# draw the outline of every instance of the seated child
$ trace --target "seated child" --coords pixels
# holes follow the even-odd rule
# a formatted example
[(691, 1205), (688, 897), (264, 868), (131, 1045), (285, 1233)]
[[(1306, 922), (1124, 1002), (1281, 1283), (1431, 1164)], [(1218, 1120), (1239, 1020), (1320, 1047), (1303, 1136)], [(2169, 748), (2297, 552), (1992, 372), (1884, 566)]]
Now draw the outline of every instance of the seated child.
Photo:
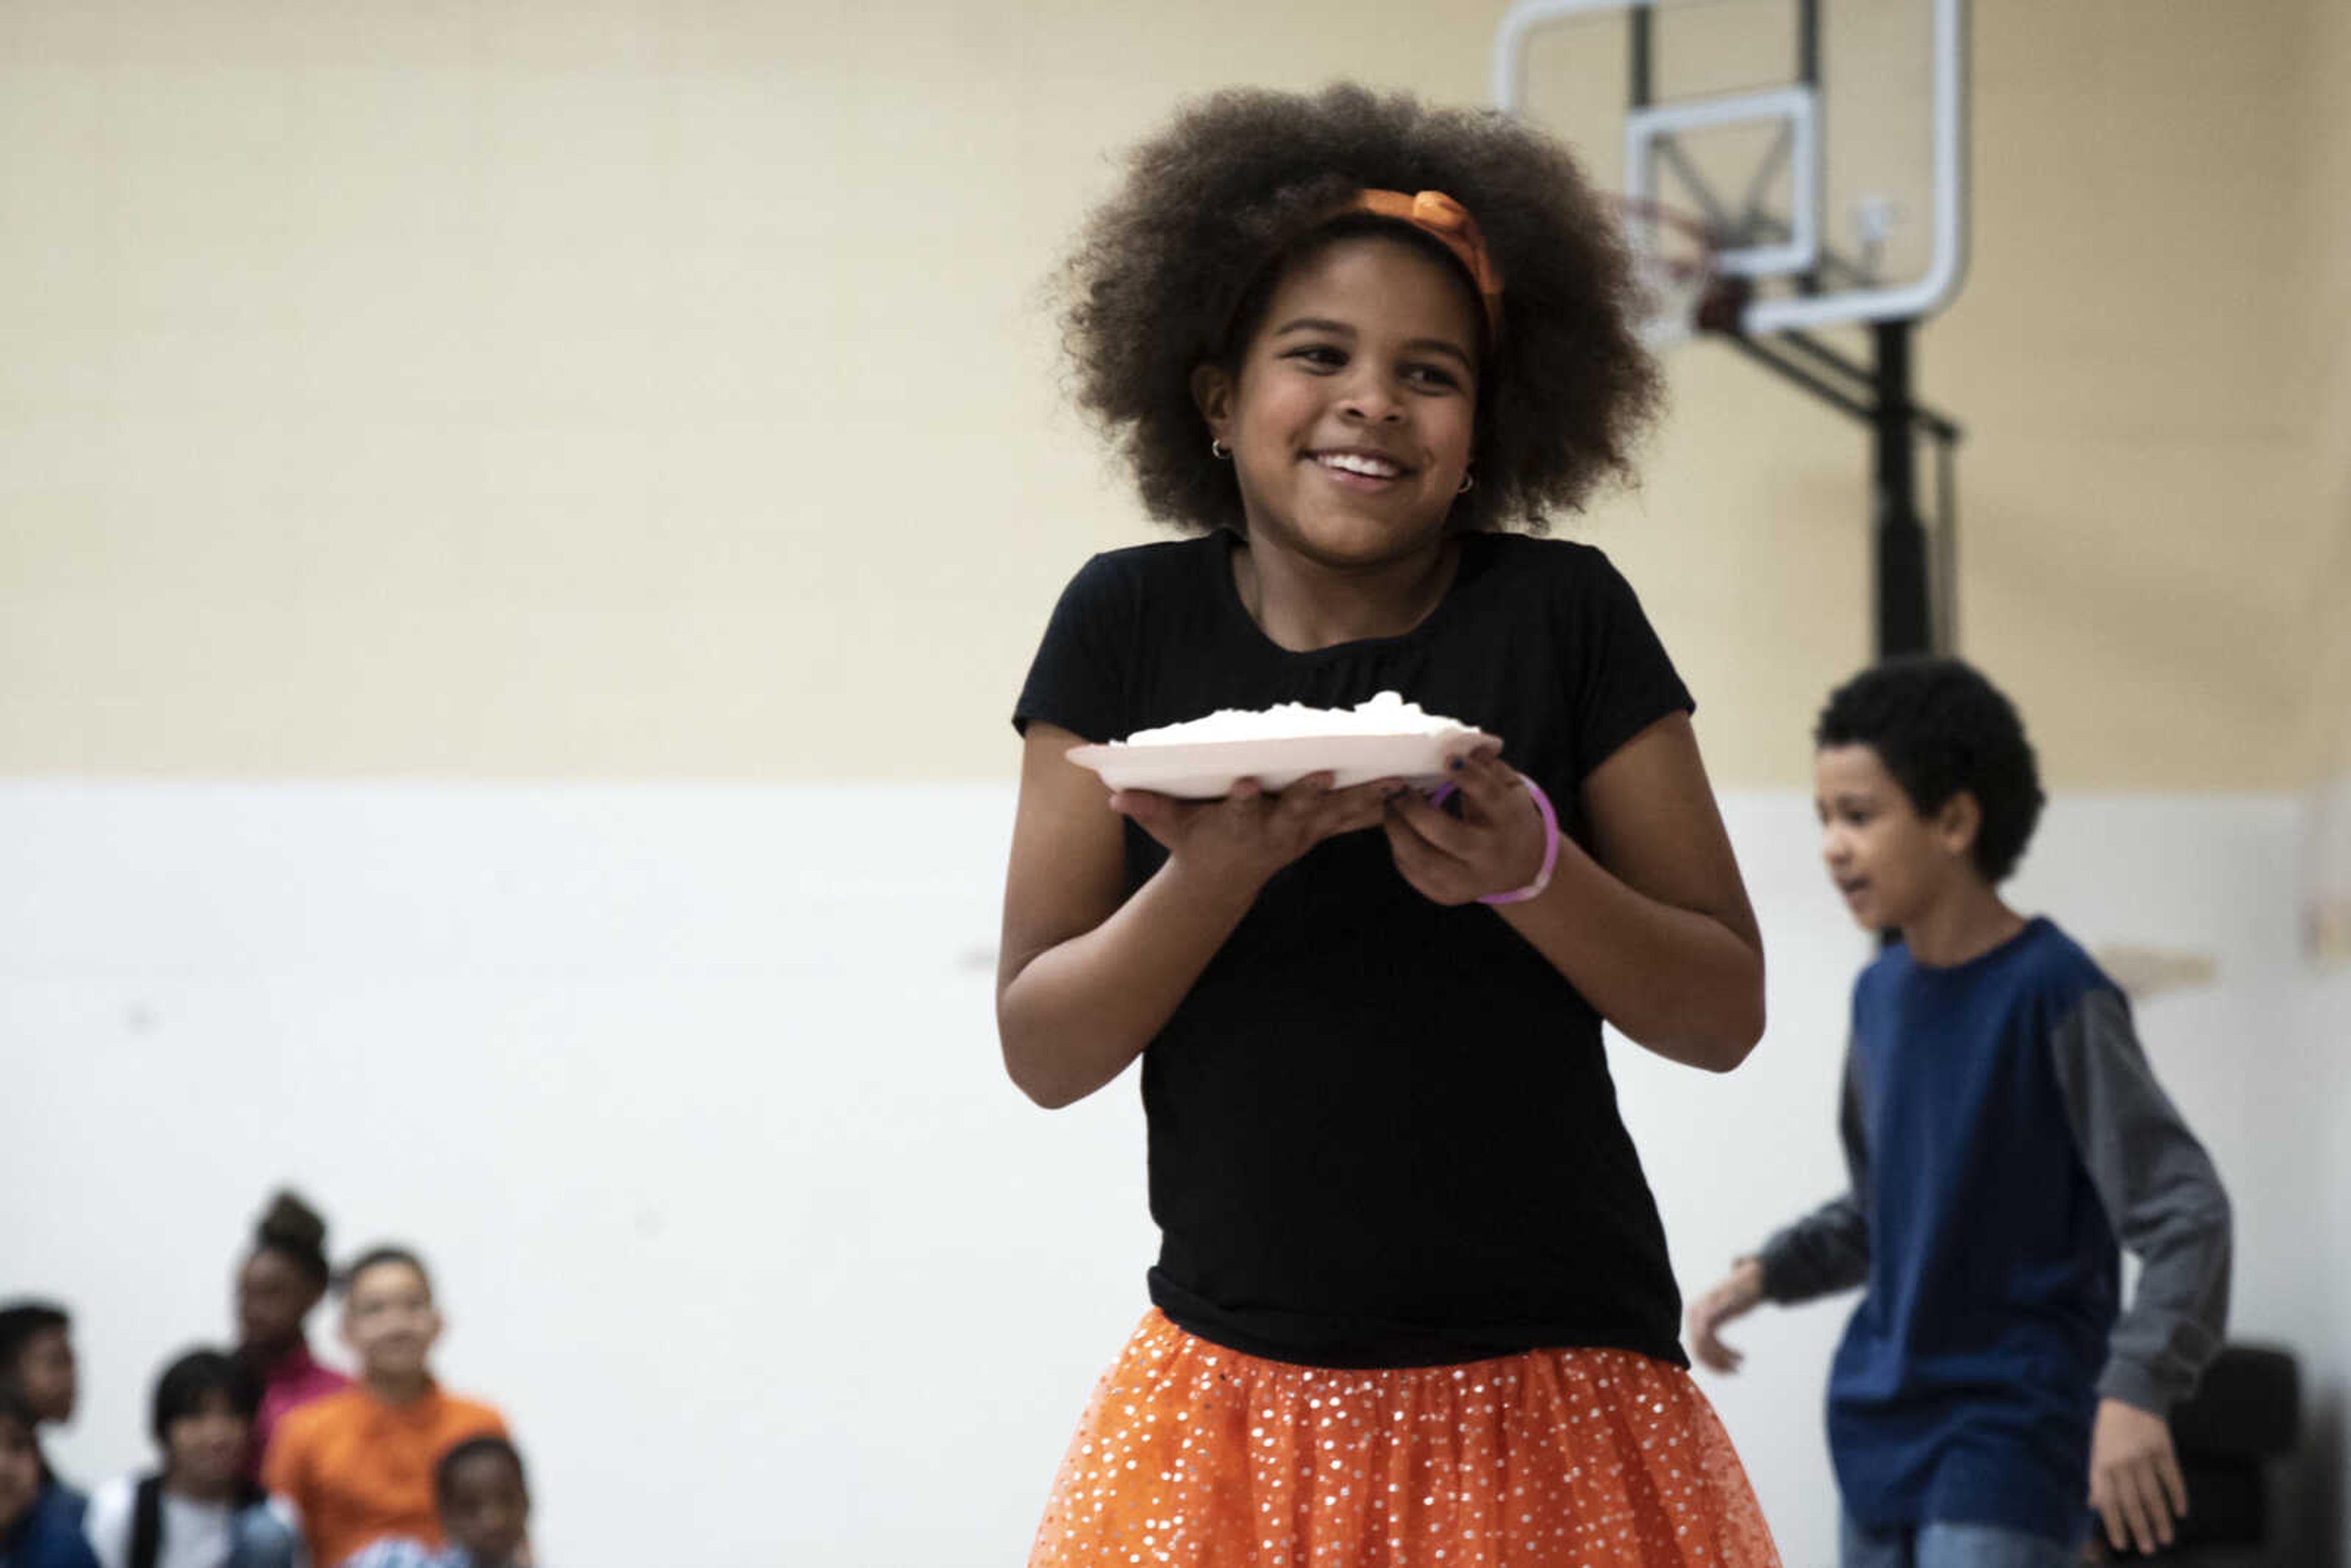
[(0, 1568), (99, 1568), (81, 1531), (76, 1510), (66, 1493), (46, 1483), (35, 1436), (38, 1417), (30, 1404), (13, 1387), (0, 1385)]
[[(2016, 913), (1996, 891), (2023, 855), (2043, 800), (2032, 752), (2011, 705), (1978, 672), (1952, 659), (1907, 659), (1865, 672), (1832, 695), (1816, 728), (1816, 790), (1825, 865), (1857, 923), (1897, 936), (1855, 982), (1839, 1126), (1851, 1189), (1777, 1234), (1690, 1309), (1692, 1350), (1718, 1371), (1739, 1364), (1718, 1331), (1763, 1301), (1788, 1303), (1864, 1285), (1830, 1375), (1829, 1439), (1844, 1509), (1844, 1568), (2055, 1568), (2078, 1561), (2094, 1509), (2114, 1547), (2153, 1551), (2189, 1505), (2165, 1417), (2220, 1346), (2231, 1254), (2230, 1208), (2210, 1161), (2152, 1074), (2121, 990), (2058, 925)], [(2127, 1309), (2120, 1302), (2118, 1248), (2144, 1264)]]
[[(15, 1390), (42, 1426), (60, 1426), (71, 1422), (78, 1400), (77, 1364), (70, 1338), (70, 1318), (64, 1309), (47, 1301), (21, 1301), (0, 1310), (0, 1386)], [(60, 1482), (48, 1464), (35, 1433), (36, 1459), (44, 1490), (55, 1490), (78, 1521), (87, 1502), (83, 1493)]]
[(257, 1223), (253, 1243), (239, 1266), (235, 1285), (240, 1360), (260, 1380), (261, 1398), (247, 1472), (258, 1480), (274, 1427), (291, 1410), (348, 1387), (351, 1379), (319, 1362), (311, 1353), (304, 1324), (328, 1292), (332, 1278), (325, 1249), (327, 1228), (324, 1219), (295, 1193), (280, 1191)]
[(236, 1361), (218, 1351), (194, 1350), (174, 1360), (159, 1377), (152, 1394), (151, 1429), (163, 1458), (161, 1471), (143, 1477), (123, 1477), (100, 1488), (91, 1500), (85, 1531), (102, 1568), (294, 1568), (298, 1541), (291, 1521), (245, 1474), (260, 1394), (258, 1385)]
[(465, 1439), (444, 1455), (435, 1470), (435, 1493), (447, 1548), (440, 1552), (410, 1539), (381, 1542), (345, 1564), (343, 1568), (516, 1568), (528, 1534), (530, 1500), (524, 1464), (515, 1446), (504, 1437), (486, 1436)]
[(427, 1359), (444, 1327), (425, 1266), (413, 1251), (387, 1246), (367, 1252), (344, 1273), (342, 1333), (360, 1364), (360, 1379), (354, 1385), (289, 1412), (276, 1431), (266, 1463), (266, 1484), (296, 1510), (314, 1568), (333, 1568), (362, 1549), (387, 1537), (413, 1537), (437, 1548), (442, 1542), (433, 1491), (434, 1469), (445, 1452), (468, 1437), (506, 1434), (504, 1420), (493, 1407), (442, 1391), (431, 1374)]

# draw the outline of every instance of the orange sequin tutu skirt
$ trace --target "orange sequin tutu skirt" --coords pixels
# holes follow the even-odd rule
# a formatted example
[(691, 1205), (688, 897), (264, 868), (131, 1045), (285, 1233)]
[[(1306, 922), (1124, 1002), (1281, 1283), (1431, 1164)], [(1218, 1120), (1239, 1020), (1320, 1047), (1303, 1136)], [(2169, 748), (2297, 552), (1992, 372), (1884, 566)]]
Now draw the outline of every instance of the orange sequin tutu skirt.
[(1194, 1568), (1776, 1568), (1779, 1559), (1740, 1463), (1711, 1407), (1685, 1371), (1627, 1351), (1540, 1351), (1458, 1365), (1376, 1370), (1316, 1369), (1238, 1354), (1189, 1334), (1153, 1310), (1097, 1388), (1057, 1478), (1029, 1568), (1139, 1564)]

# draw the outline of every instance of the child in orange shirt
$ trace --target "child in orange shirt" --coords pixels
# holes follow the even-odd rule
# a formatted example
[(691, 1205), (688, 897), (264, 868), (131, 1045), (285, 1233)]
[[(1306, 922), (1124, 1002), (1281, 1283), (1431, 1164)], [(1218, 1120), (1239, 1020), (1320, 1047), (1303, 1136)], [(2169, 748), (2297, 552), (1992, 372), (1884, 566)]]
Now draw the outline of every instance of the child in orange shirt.
[(402, 1535), (440, 1544), (433, 1478), (442, 1456), (465, 1438), (507, 1433), (503, 1418), (492, 1406), (443, 1392), (431, 1375), (427, 1358), (443, 1328), (427, 1270), (413, 1251), (386, 1247), (365, 1253), (344, 1275), (343, 1336), (361, 1365), (357, 1385), (290, 1412), (276, 1432), (266, 1460), (266, 1484), (297, 1510), (314, 1568), (333, 1568), (379, 1539)]

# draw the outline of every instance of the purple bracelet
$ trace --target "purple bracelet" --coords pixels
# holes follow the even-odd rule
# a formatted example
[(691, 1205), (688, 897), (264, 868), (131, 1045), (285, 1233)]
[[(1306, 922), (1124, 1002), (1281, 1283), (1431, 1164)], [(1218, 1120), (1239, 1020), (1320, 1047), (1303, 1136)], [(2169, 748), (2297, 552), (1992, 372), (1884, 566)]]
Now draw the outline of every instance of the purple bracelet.
[[(1561, 832), (1553, 806), (1541, 786), (1530, 777), (1520, 772), (1519, 779), (1530, 793), (1544, 823), (1545, 845), (1541, 864), (1534, 880), (1520, 889), (1480, 897), (1479, 902), (1491, 905), (1501, 905), (1529, 901), (1541, 894), (1547, 888), (1554, 871), (1561, 844)], [(1441, 805), (1458, 788), (1448, 779), (1430, 798), (1431, 805)]]

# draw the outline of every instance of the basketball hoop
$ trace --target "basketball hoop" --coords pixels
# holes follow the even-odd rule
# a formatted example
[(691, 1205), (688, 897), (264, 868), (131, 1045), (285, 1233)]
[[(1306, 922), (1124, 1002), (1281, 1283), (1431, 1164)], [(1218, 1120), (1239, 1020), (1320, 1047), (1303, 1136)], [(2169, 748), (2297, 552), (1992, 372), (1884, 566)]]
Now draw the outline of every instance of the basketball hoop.
[(1631, 259), (1639, 299), (1637, 330), (1646, 346), (1656, 352), (1704, 330), (1718, 330), (1736, 326), (1740, 300), (1735, 296), (1738, 280), (1719, 272), (1715, 264), (1716, 247), (1703, 221), (1655, 202), (1620, 195), (1614, 200)]

